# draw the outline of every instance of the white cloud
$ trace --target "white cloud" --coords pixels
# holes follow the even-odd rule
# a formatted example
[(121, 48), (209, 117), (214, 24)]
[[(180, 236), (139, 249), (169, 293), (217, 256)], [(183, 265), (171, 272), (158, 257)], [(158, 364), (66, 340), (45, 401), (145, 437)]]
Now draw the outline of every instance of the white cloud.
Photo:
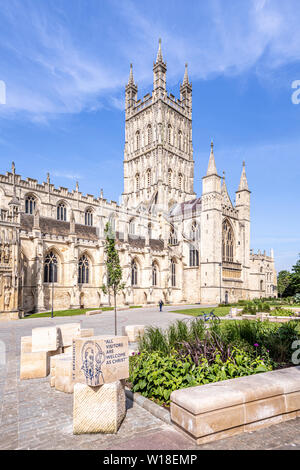
[(78, 180), (82, 177), (80, 175), (75, 173), (71, 173), (68, 171), (65, 172), (61, 171), (55, 171), (50, 173), (52, 174), (50, 175), (56, 176), (54, 177), (59, 177), (74, 180)]
[[(177, 10), (181, 2), (172, 2), (173, 8), (167, 8), (167, 3), (157, 5), (154, 0), (152, 9), (149, 2), (134, 2), (130, 0), (103, 2), (111, 13), (106, 22), (100, 22), (100, 4), (90, 3), (82, 24), (90, 26), (81, 34), (79, 21), (78, 26), (67, 21), (71, 12), (52, 5), (28, 1), (18, 2), (5, 3), (2, 10), (2, 33), (0, 37), (3, 54), (9, 56), (9, 60), (0, 64), (7, 87), (7, 104), (0, 109), (1, 116), (10, 117), (20, 113), (37, 122), (46, 122), (50, 117), (96, 110), (107, 105), (123, 110), (123, 94), (130, 61), (134, 63), (135, 78), (141, 88), (148, 88), (152, 81), (152, 61), (155, 57), (158, 37), (163, 38), (163, 53), (168, 65), (168, 79), (171, 84), (183, 78), (184, 62), (189, 61), (189, 72), (192, 80), (207, 79), (216, 75), (240, 74), (255, 68), (261, 79), (268, 79), (280, 65), (300, 60), (300, 37), (298, 5), (297, 1), (284, 2), (277, 0), (254, 0), (249, 2), (214, 0), (208, 3), (190, 0), (188, 9), (180, 14)], [(81, 6), (85, 12), (86, 6), (77, 1), (76, 6)]]

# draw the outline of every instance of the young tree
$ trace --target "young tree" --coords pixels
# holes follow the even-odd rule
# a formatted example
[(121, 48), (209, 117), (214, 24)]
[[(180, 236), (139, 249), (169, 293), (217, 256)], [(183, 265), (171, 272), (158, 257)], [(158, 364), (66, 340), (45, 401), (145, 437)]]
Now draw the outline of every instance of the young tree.
[(296, 295), (296, 294), (300, 293), (300, 257), (299, 259), (296, 263), (292, 268), (292, 276), (291, 285), (292, 295)]
[(125, 283), (122, 283), (122, 271), (119, 258), (118, 252), (116, 248), (115, 241), (115, 236), (109, 223), (107, 223), (104, 231), (105, 233), (105, 245), (104, 249), (106, 256), (107, 281), (107, 285), (102, 285), (101, 290), (106, 294), (112, 293), (114, 300), (114, 307), (115, 329), (115, 335), (117, 335), (117, 313), (116, 302), (117, 294), (123, 290), (125, 286)]
[(287, 295), (288, 289), (290, 285), (292, 278), (292, 276), (290, 272), (285, 270), (283, 270), (279, 272), (277, 278), (277, 289), (280, 296), (281, 297), (283, 297), (283, 295)]

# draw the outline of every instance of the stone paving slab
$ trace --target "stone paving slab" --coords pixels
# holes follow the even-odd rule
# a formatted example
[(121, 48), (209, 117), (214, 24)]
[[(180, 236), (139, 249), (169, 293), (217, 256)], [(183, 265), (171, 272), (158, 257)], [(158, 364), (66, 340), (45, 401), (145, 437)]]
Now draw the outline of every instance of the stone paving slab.
[[(261, 449), (300, 450), (300, 418), (263, 429), (207, 444), (198, 446), (175, 427), (165, 423), (131, 400), (127, 399), (127, 415), (116, 435), (90, 434), (74, 436), (72, 432), (72, 420), (73, 396), (57, 391), (50, 387), (49, 378), (19, 381), (21, 336), (30, 336), (32, 327), (71, 322), (74, 322), (74, 317), (62, 317), (53, 319), (45, 318), (0, 322), (0, 341), (4, 341), (6, 348), (6, 365), (0, 365), (0, 430), (1, 434), (0, 449), (84, 449), (111, 450), (118, 449), (135, 450), (139, 449), (148, 450), (183, 450), (187, 449), (194, 450), (232, 449), (237, 450)], [(135, 309), (118, 312), (119, 322), (118, 329), (120, 333), (123, 325), (135, 323), (158, 326), (165, 328), (169, 323), (185, 316), (168, 312), (166, 308), (162, 314), (155, 309)], [(112, 333), (114, 328), (113, 312), (104, 312), (92, 317), (75, 317), (76, 321), (82, 320), (82, 328), (95, 327), (95, 334), (103, 334)]]

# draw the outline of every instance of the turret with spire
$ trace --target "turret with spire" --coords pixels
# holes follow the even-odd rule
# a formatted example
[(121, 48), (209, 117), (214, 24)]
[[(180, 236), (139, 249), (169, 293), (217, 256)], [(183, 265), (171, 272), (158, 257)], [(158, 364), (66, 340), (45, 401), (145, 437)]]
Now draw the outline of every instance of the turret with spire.
[(218, 174), (215, 161), (214, 150), (214, 144), (212, 140), (211, 143), (211, 148), (208, 165), (206, 174), (202, 179), (202, 194), (215, 193), (217, 193), (221, 195), (221, 178)]
[(161, 46), (161, 39), (159, 39), (159, 45), (156, 60), (153, 65), (153, 96), (157, 98), (165, 95), (166, 93), (166, 74), (167, 68), (166, 64), (163, 59), (162, 51)]
[(180, 86), (180, 99), (187, 110), (191, 118), (192, 108), (192, 83), (189, 82), (188, 71), (188, 65), (186, 62), (185, 67), (185, 71), (183, 81), (181, 85)]
[(251, 193), (248, 187), (248, 185), (245, 168), (245, 163), (243, 160), (243, 164), (242, 171), (239, 186), (237, 191), (236, 192), (236, 208), (240, 210), (239, 211), (241, 214), (243, 211), (243, 217), (245, 217), (250, 220), (250, 193)]
[(134, 81), (133, 74), (133, 67), (131, 63), (130, 65), (130, 70), (128, 82), (125, 88), (125, 99), (126, 103), (125, 104), (126, 112), (128, 112), (134, 105), (137, 99), (137, 94), (138, 90), (137, 86)]

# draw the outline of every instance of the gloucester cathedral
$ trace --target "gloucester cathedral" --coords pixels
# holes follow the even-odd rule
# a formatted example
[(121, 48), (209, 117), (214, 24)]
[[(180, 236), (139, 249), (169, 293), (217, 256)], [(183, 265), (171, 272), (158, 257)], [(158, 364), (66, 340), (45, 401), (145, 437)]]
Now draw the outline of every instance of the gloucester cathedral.
[(114, 232), (126, 289), (118, 295), (118, 305), (156, 305), (160, 299), (170, 304), (191, 303), (213, 304), (260, 297), (276, 296), (276, 277), (273, 252), (268, 255), (263, 251), (254, 254), (250, 247), (250, 192), (243, 162), (234, 205), (229, 197), (224, 176), (219, 176), (212, 142), (206, 173), (202, 179), (202, 194), (197, 196), (194, 191), (194, 166), (192, 136), (192, 89), (186, 65), (178, 99), (166, 91), (166, 66), (159, 41), (158, 53), (153, 66), (153, 91), (140, 100), (131, 65), (128, 83), (125, 88), (124, 190), (120, 204), (104, 199), (102, 190), (98, 197), (80, 192), (78, 184), (71, 191), (63, 187), (56, 188), (48, 175), (43, 184), (32, 178), (21, 179), (13, 163), (10, 171), (0, 175), (0, 317), (16, 318), (24, 313), (50, 310), (53, 297), (54, 309), (101, 307), (110, 304), (110, 298), (102, 292), (101, 286), (107, 282), (104, 247), (104, 228), (108, 221)]

